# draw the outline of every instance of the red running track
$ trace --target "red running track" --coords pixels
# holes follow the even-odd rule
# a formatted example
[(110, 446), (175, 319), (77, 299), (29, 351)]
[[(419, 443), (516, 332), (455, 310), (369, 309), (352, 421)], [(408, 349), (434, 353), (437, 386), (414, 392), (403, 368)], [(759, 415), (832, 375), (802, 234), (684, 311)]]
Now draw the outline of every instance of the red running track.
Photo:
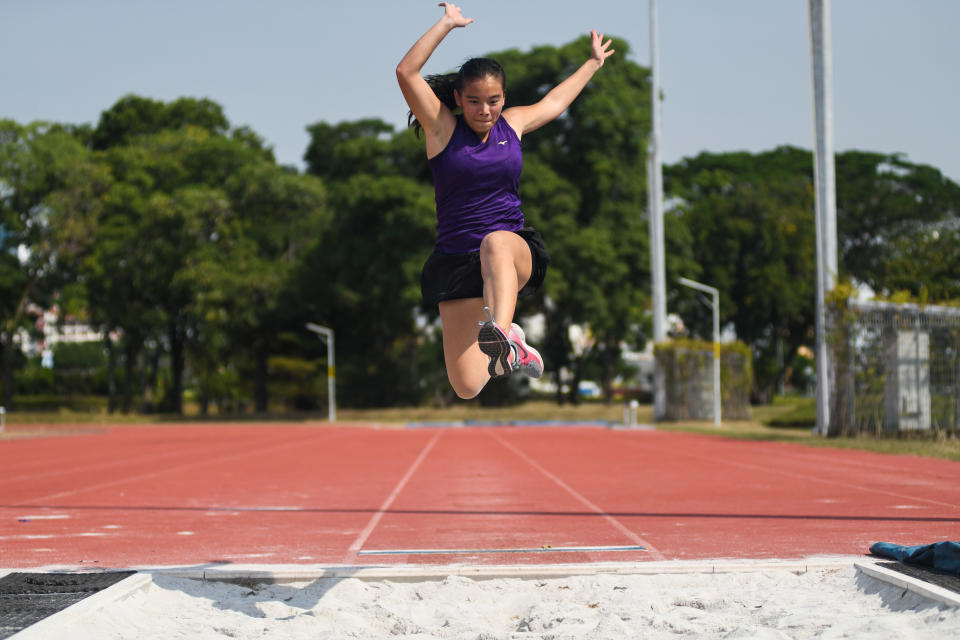
[[(518, 427), (385, 430), (353, 426), (267, 425), (126, 427), (84, 435), (0, 440), (0, 567), (199, 567), (232, 563), (336, 565), (433, 564), (502, 564), (693, 559), (798, 559), (812, 556), (865, 554), (874, 541), (921, 544), (960, 537), (960, 462), (655, 431), (626, 431), (587, 427)], [(450, 551), (446, 553), (410, 554), (410, 550)], [(558, 551), (557, 547), (587, 547), (578, 551)], [(520, 553), (516, 549), (552, 549)], [(643, 550), (608, 550), (640, 546)]]

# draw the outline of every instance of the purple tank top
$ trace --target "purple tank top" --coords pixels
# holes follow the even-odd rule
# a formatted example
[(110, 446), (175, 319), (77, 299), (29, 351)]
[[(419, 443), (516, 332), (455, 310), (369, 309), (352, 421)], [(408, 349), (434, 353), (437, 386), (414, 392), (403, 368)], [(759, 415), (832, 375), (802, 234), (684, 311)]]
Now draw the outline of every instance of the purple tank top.
[(522, 167), (522, 152), (520, 138), (501, 116), (491, 130), (486, 142), (481, 142), (479, 137), (465, 122), (462, 116), (457, 116), (457, 124), (448, 145), (429, 161), (434, 179), (437, 214), (437, 235), (436, 250), (450, 254), (476, 252), (484, 235), (496, 230), (520, 231), (523, 227), (524, 217), (520, 207), (518, 188)]

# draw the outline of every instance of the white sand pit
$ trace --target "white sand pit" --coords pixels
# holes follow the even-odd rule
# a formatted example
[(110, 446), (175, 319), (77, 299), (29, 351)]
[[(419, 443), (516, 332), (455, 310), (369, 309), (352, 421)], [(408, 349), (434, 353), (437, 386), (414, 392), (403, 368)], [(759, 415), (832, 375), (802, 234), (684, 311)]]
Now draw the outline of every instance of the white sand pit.
[(69, 637), (73, 640), (212, 638), (340, 639), (345, 638), (531, 639), (718, 638), (932, 638), (960, 637), (960, 610), (929, 601), (843, 566), (797, 573), (780, 569), (726, 573), (688, 573), (633, 575), (604, 574), (540, 579), (474, 579), (458, 576), (429, 581), (398, 582), (350, 578), (325, 578), (307, 582), (279, 584), (239, 584), (191, 579), (155, 574), (150, 586), (71, 621)]

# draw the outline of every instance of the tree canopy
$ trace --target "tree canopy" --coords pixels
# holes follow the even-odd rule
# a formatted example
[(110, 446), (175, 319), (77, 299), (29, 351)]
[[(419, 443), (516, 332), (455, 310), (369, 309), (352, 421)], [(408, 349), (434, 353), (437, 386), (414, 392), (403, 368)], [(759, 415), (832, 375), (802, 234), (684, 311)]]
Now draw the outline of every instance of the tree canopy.
[[(221, 106), (207, 99), (186, 98), (165, 102), (130, 94), (105, 110), (96, 125), (0, 122), (0, 341), (4, 403), (12, 401), (14, 370), (23, 364), (16, 341), (22, 331), (36, 331), (32, 310), (58, 306), (102, 329), (111, 408), (181, 412), (187, 393), (206, 410), (269, 409), (278, 402), (304, 409), (324, 403), (326, 348), (303, 325), (310, 321), (330, 327), (337, 333), (338, 397), (347, 406), (379, 406), (453, 401), (443, 368), (436, 309), (421, 304), (419, 271), (433, 247), (435, 218), (431, 173), (421, 140), (378, 119), (309, 123), (304, 172), (277, 165), (271, 149), (256, 131), (230, 125)], [(542, 293), (519, 304), (518, 316), (542, 315), (546, 332), (538, 344), (558, 391), (566, 386), (575, 402), (580, 380), (595, 379), (611, 399), (614, 380), (625, 371), (622, 352), (647, 346), (650, 335), (650, 286), (646, 181), (647, 138), (650, 126), (649, 70), (629, 60), (627, 43), (615, 38), (617, 52), (560, 118), (523, 138), (524, 166), (520, 189), (527, 223), (542, 232), (553, 259)], [(789, 374), (790, 362), (813, 339), (814, 209), (811, 152), (791, 146), (760, 153), (703, 153), (665, 168), (668, 301), (694, 335), (709, 336), (709, 311), (676, 278), (695, 278), (720, 289), (721, 321), (754, 349), (757, 397), (766, 398)], [(901, 156), (848, 150), (836, 157), (840, 276), (887, 295), (902, 290), (932, 302), (960, 298), (960, 187), (931, 167), (910, 163)], [(507, 106), (534, 103), (581, 64), (589, 52), (589, 39), (564, 44), (490, 53), (508, 70)], [(514, 394), (514, 383), (489, 384), (480, 401), (497, 402)]]
[[(800, 347), (812, 343), (814, 320), (815, 227), (811, 152), (791, 147), (782, 147), (766, 153), (703, 153), (666, 169), (667, 190), (676, 200), (676, 208), (694, 237), (693, 252), (702, 280), (721, 290), (721, 323), (734, 327), (738, 336), (754, 347), (757, 394), (766, 399), (789, 372), (790, 363)], [(931, 167), (909, 163), (899, 157), (853, 151), (837, 154), (837, 222), (841, 278), (865, 284), (878, 292), (902, 290), (935, 292), (936, 299), (958, 298), (960, 291), (954, 269), (956, 252), (947, 247), (957, 228), (958, 187)], [(679, 307), (703, 336), (709, 335), (707, 311), (688, 294)]]

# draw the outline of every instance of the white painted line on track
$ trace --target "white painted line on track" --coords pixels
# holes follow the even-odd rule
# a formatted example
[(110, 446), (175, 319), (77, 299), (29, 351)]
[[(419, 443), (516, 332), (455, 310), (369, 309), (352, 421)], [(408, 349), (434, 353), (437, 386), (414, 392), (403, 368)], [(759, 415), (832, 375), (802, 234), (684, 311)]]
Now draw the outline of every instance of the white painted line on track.
[(344, 562), (348, 562), (363, 546), (386, 512), (390, 507), (432, 449), (443, 432), (439, 429), (428, 442), (390, 494), (383, 503), (348, 549), (348, 554), (344, 557)]
[(650, 543), (639, 536), (615, 518), (568, 485), (561, 479), (546, 469), (519, 449), (492, 431), (487, 431), (488, 435), (510, 450), (585, 506), (602, 517), (616, 529), (632, 541), (648, 550), (656, 560), (666, 560), (665, 556)]
[(0, 536), (0, 540), (40, 540), (85, 537), (105, 537), (118, 535), (113, 533), (95, 532), (69, 532), (71, 533), (53, 534), (17, 534), (6, 536)]
[(550, 546), (527, 548), (508, 548), (504, 549), (494, 548), (464, 549), (408, 549), (386, 550), (360, 550), (357, 555), (446, 555), (514, 553), (540, 553), (563, 552), (610, 552), (633, 551), (645, 551), (644, 547), (636, 545), (629, 545), (625, 546), (566, 546), (554, 547)]

